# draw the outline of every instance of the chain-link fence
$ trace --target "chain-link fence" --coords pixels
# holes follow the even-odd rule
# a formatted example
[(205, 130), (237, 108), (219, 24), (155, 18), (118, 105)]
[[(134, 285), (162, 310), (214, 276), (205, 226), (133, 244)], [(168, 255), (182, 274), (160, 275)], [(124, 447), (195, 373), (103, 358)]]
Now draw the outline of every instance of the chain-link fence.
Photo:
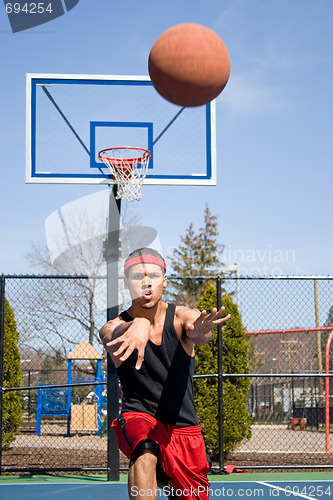
[[(111, 459), (108, 449), (107, 423), (106, 358), (97, 332), (106, 320), (106, 279), (101, 277), (3, 276), (1, 290), (14, 312), (20, 338), (19, 343), (23, 379), (21, 390), (22, 420), (13, 440), (1, 453), (1, 472), (60, 470), (107, 470)], [(328, 386), (328, 377), (324, 376), (326, 365), (325, 346), (333, 326), (333, 277), (256, 277), (248, 278), (223, 276), (222, 289), (232, 296), (240, 311), (248, 345), (248, 375), (251, 379), (247, 408), (253, 419), (251, 438), (240, 443), (226, 459), (226, 463), (231, 463), (240, 468), (285, 467), (333, 467), (333, 433), (333, 403)], [(2, 400), (10, 391), (10, 387), (2, 387)], [(223, 380), (241, 375), (223, 373)], [(128, 462), (121, 457), (120, 466), (125, 468)], [(1, 348), (3, 352), (3, 320), (2, 316), (2, 335)]]
[(317, 465), (328, 466), (333, 464), (332, 446), (333, 412), (327, 418), (327, 410), (333, 406), (332, 391), (332, 380), (330, 379), (331, 391), (325, 389), (326, 378), (319, 375), (325, 373), (325, 348), (329, 335), (333, 328), (333, 280), (327, 278), (305, 277), (278, 277), (262, 278), (257, 277), (228, 280), (225, 285), (228, 292), (233, 292), (240, 309), (248, 343), (248, 368), (252, 378), (248, 398), (248, 409), (253, 418), (252, 433), (251, 439), (240, 444), (230, 458), (239, 466), (259, 467), (300, 467)]

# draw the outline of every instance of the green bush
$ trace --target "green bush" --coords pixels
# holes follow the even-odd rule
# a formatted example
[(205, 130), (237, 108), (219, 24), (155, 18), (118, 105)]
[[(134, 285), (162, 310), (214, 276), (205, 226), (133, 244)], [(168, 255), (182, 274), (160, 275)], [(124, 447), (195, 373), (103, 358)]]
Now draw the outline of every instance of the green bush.
[[(249, 378), (232, 378), (223, 380), (224, 438), (223, 448), (226, 457), (243, 438), (250, 438), (252, 419), (247, 409), (248, 391), (250, 383)], [(230, 313), (231, 317), (222, 330), (223, 373), (248, 373), (247, 358), (247, 345), (245, 339), (245, 332), (238, 309), (230, 296), (226, 294), (222, 299), (222, 304), (226, 310), (226, 314)], [(212, 455), (213, 459), (217, 459), (219, 455), (218, 406), (218, 379), (214, 378), (195, 379), (195, 396), (198, 415), (206, 445), (208, 453)], [(215, 327), (211, 343), (196, 348), (196, 374), (218, 373), (218, 357), (217, 330)], [(210, 311), (216, 306), (216, 289), (214, 285), (208, 285), (198, 305), (198, 309)]]
[[(4, 336), (4, 387), (13, 387), (20, 386), (22, 381), (22, 374), (20, 366), (20, 355), (17, 342), (19, 337), (13, 311), (6, 299), (5, 301), (5, 313)], [(19, 391), (12, 391), (4, 393), (3, 400), (2, 435), (2, 448), (7, 450), (14, 439), (22, 419), (22, 414), (21, 395)]]

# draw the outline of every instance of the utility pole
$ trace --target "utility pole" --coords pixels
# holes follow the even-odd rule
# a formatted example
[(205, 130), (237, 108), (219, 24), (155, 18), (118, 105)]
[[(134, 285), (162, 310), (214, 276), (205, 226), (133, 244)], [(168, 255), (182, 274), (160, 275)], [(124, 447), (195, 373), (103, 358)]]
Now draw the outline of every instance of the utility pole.
[[(322, 351), (321, 340), (321, 331), (317, 331), (316, 333), (317, 337), (317, 349), (318, 369), (318, 373), (323, 373)], [(315, 312), (316, 328), (320, 327), (319, 309), (318, 292), (318, 281), (316, 278), (314, 281), (314, 288), (315, 308)], [(323, 379), (319, 377), (319, 397), (323, 392)]]
[[(288, 354), (288, 364), (289, 372), (291, 373), (293, 372), (292, 368), (291, 359), (291, 354), (298, 352), (295, 350), (291, 350), (291, 345), (289, 344), (295, 344), (299, 341), (295, 340), (281, 340), (281, 343), (286, 343), (287, 345), (287, 350), (285, 351), (281, 351)], [(291, 401), (292, 411), (292, 416), (294, 416), (294, 379), (292, 376), (291, 382), (291, 386), (289, 383), (289, 401)]]

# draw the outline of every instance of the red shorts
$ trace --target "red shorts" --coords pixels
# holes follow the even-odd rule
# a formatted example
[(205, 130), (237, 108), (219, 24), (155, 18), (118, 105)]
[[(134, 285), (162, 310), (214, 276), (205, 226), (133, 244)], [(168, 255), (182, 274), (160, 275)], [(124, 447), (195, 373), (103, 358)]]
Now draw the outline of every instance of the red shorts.
[(122, 419), (115, 419), (112, 424), (116, 434), (119, 448), (128, 458), (133, 460), (139, 456), (135, 451), (138, 444), (149, 441), (157, 444), (159, 448), (159, 459), (164, 472), (170, 478), (166, 491), (170, 491), (179, 499), (197, 499), (204, 500), (208, 499), (208, 493), (209, 483), (207, 477), (209, 466), (207, 460), (205, 447), (199, 426), (182, 427), (159, 423), (154, 417), (147, 414), (138, 412), (125, 412)]

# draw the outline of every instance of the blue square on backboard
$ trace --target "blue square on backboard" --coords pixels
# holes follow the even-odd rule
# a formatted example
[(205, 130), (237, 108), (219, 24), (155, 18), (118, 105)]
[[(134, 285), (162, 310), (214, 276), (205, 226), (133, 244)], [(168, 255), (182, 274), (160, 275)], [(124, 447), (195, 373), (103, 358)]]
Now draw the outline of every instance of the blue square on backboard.
[[(149, 164), (149, 169), (153, 169), (153, 122), (117, 122), (94, 121), (90, 123), (90, 168), (100, 168), (104, 166), (102, 162), (98, 161), (98, 153), (101, 149), (105, 149), (109, 147), (120, 147), (139, 146), (141, 145), (128, 143), (128, 139), (125, 144), (122, 144), (114, 138), (112, 143), (102, 143), (99, 136), (103, 135), (103, 132), (113, 129), (114, 136), (117, 137), (119, 131), (123, 131), (125, 135), (131, 136), (132, 131), (134, 135), (139, 132), (144, 135), (144, 148), (149, 150), (151, 153), (151, 158)], [(126, 135), (126, 128), (129, 133)]]

